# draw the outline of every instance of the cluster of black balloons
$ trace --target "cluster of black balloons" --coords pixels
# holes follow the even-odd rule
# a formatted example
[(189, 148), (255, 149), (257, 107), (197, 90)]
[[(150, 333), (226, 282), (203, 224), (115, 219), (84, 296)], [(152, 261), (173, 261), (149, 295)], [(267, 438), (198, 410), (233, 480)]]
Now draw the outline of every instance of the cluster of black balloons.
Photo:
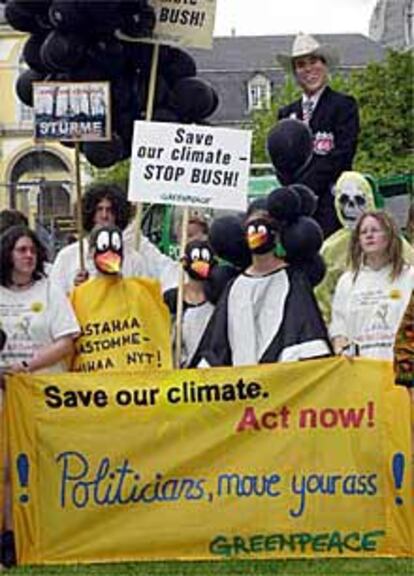
[[(321, 282), (327, 269), (319, 252), (323, 242), (323, 233), (321, 228), (313, 217), (317, 207), (317, 197), (311, 189), (302, 184), (295, 183), (296, 178), (308, 164), (312, 155), (312, 136), (308, 128), (303, 122), (293, 119), (281, 120), (269, 133), (267, 141), (268, 152), (277, 174), (284, 185), (273, 190), (265, 199), (260, 199), (261, 207), (265, 208), (277, 224), (285, 259), (291, 264), (300, 267), (307, 275), (313, 287)], [(242, 218), (232, 215), (219, 218), (214, 221), (210, 230), (210, 241), (217, 255), (239, 269), (245, 269), (251, 263), (251, 255), (245, 238)]]
[[(14, 29), (31, 33), (23, 49), (23, 56), (29, 68), (20, 74), (16, 84), (16, 91), (19, 98), (25, 105), (33, 106), (33, 81), (73, 82), (82, 81), (110, 81), (111, 90), (112, 141), (83, 143), (80, 147), (90, 163), (99, 168), (108, 167), (130, 156), (134, 120), (144, 119), (147, 105), (148, 88), (153, 49), (152, 44), (138, 39), (150, 38), (156, 21), (153, 7), (145, 0), (1, 0), (5, 5), (5, 18)], [(160, 47), (152, 119), (158, 121), (189, 123), (203, 123), (214, 111), (219, 103), (217, 93), (209, 83), (197, 77), (196, 63), (189, 53), (176, 47), (164, 45)]]

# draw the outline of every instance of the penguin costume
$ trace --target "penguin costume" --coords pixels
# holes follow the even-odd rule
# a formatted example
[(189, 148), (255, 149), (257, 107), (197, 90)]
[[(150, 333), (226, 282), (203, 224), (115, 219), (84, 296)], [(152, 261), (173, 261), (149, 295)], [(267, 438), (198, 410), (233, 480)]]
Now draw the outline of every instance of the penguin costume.
[(168, 310), (163, 301), (159, 281), (142, 277), (122, 277), (123, 244), (122, 232), (117, 226), (95, 226), (91, 233), (89, 242), (92, 257), (99, 274), (74, 288), (71, 294), (71, 302), (82, 332), (75, 342), (75, 353), (72, 363), (72, 370), (83, 372), (122, 370), (134, 371), (149, 369), (170, 369), (172, 365), (171, 349), (169, 336), (170, 330), (170, 319)]
[[(180, 367), (187, 367), (196, 353), (200, 342), (214, 309), (214, 305), (207, 296), (208, 292), (205, 288), (211, 275), (216, 262), (212, 248), (207, 240), (194, 240), (186, 244), (183, 260), (184, 268), (187, 274), (188, 278), (184, 286), (182, 328), (182, 343)], [(176, 287), (164, 292), (164, 300), (170, 311), (173, 321), (173, 348), (175, 348), (176, 334), (176, 325), (175, 320), (177, 312), (177, 302), (178, 288)]]
[[(315, 259), (322, 242), (322, 233), (316, 222), (304, 213), (309, 203), (301, 200), (300, 192), (290, 187), (275, 190), (268, 197), (254, 201), (249, 208), (242, 225), (246, 249), (250, 252), (251, 262), (240, 274), (227, 285), (215, 309), (191, 366), (250, 365), (328, 356), (332, 351), (325, 326), (318, 308), (308, 276), (295, 261)], [(288, 250), (285, 259), (275, 255), (275, 245), (281, 237)], [(218, 238), (210, 237), (213, 247), (223, 244), (223, 237)], [(240, 237), (229, 239), (240, 247)], [(234, 255), (243, 260), (240, 248)]]

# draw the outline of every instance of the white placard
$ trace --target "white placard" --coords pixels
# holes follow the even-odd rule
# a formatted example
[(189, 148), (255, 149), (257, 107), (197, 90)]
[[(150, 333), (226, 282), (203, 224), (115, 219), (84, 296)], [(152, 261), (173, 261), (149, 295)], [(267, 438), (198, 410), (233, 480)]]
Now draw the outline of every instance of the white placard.
[(128, 198), (133, 201), (234, 210), (245, 210), (247, 206), (247, 196), (250, 159), (251, 131), (183, 124), (135, 121), (134, 128)]
[(149, 37), (140, 36), (140, 37), (131, 36), (119, 29), (114, 34), (123, 41), (156, 43), (188, 47), (210, 49), (212, 46), (216, 7), (216, 0), (149, 0), (149, 4), (155, 9), (155, 26)]
[(188, 47), (211, 48), (215, 20), (216, 0), (176, 0), (172, 2), (171, 0), (150, 0), (156, 11), (156, 24), (153, 34), (154, 39), (164, 43), (175, 44)]
[(111, 139), (110, 95), (109, 82), (34, 82), (33, 87), (35, 140), (84, 141), (106, 141)]

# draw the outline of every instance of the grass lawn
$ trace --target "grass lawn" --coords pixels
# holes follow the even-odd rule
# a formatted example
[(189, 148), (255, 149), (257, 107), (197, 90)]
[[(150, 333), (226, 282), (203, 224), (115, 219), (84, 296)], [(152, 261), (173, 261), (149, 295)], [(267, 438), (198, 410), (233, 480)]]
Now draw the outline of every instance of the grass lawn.
[(34, 567), (24, 567), (16, 568), (7, 573), (13, 576), (81, 575), (114, 576), (217, 576), (257, 576), (278, 575), (282, 576), (297, 575), (323, 575), (336, 576), (357, 575), (361, 576), (370, 575), (384, 575), (391, 576), (403, 574), (413, 576), (414, 572), (414, 559), (320, 559), (318, 560), (301, 560), (255, 561), (251, 560), (237, 561), (195, 562), (151, 562), (116, 564)]

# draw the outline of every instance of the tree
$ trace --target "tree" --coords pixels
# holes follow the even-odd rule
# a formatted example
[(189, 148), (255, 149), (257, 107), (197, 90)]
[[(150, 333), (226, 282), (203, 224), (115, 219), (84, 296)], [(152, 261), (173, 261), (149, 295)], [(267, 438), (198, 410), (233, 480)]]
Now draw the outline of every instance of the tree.
[(357, 155), (355, 161), (356, 169), (379, 176), (412, 171), (414, 164), (413, 160), (414, 138), (413, 111), (413, 54), (409, 52), (404, 52), (389, 51), (384, 62), (369, 64), (365, 70), (352, 74), (349, 80), (349, 92), (355, 96), (359, 103), (361, 120), (361, 130)]
[(130, 161), (131, 160), (127, 159), (117, 163), (109, 168), (103, 169), (99, 169), (94, 167), (90, 165), (88, 166), (89, 170), (94, 182), (109, 182), (118, 184), (122, 189), (127, 190), (129, 178)]
[[(379, 63), (369, 63), (365, 69), (356, 71), (347, 76), (337, 74), (333, 76), (331, 84), (333, 88), (353, 95), (358, 100), (361, 123), (361, 128), (357, 153), (354, 163), (354, 169), (377, 177), (404, 172), (411, 172), (414, 167), (413, 151), (414, 147), (413, 96), (413, 53), (389, 51), (384, 61)], [(300, 92), (296, 87), (293, 79), (289, 77), (273, 96), (270, 110), (256, 112), (252, 115), (253, 137), (253, 147), (252, 158), (254, 163), (269, 163), (266, 151), (266, 142), (267, 134), (276, 121), (278, 108), (299, 97)]]

